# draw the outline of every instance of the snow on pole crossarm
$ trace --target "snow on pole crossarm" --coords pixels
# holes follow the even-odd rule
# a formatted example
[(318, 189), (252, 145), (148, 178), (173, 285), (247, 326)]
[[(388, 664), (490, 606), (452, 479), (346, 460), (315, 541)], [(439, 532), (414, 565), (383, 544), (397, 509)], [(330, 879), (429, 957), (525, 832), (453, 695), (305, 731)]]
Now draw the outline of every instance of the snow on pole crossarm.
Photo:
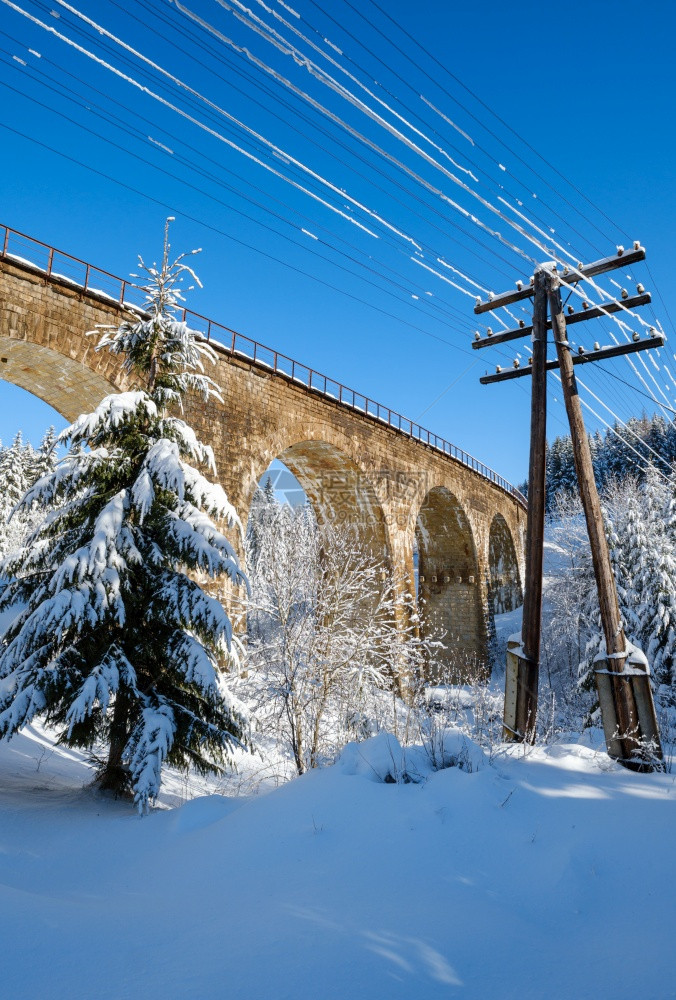
[[(648, 304), (652, 301), (650, 293), (644, 293), (619, 301), (611, 301), (601, 306), (583, 307), (583, 311), (569, 313), (566, 317), (567, 326), (595, 318), (600, 318), (606, 315)], [(473, 349), (479, 349), (525, 337), (530, 337), (533, 329), (532, 325), (525, 325), (512, 329), (507, 329), (498, 333), (492, 333), (484, 337), (476, 337), (472, 343)], [(551, 330), (551, 320), (547, 320), (546, 328)]]
[[(586, 353), (583, 348), (580, 353), (572, 356), (572, 362), (574, 366), (630, 354), (645, 350), (659, 348), (664, 346), (664, 340), (662, 336), (657, 336), (638, 341), (602, 347)], [(482, 385), (523, 377), (532, 374), (532, 365), (527, 365), (504, 369), (500, 365), (494, 374), (481, 376), (479, 380)], [(547, 371), (559, 369), (559, 360), (548, 360), (545, 366)]]
[[(559, 277), (562, 282), (569, 284), (580, 280), (598, 275), (620, 267), (629, 266), (645, 259), (646, 255), (645, 249), (637, 241), (632, 251), (626, 252), (620, 247), (616, 254), (585, 265), (580, 264), (577, 268), (565, 267)], [(477, 314), (487, 312), (532, 296), (534, 292), (534, 288), (532, 284), (517, 282), (517, 290), (494, 295), (487, 301), (482, 301), (479, 297), (473, 311)]]

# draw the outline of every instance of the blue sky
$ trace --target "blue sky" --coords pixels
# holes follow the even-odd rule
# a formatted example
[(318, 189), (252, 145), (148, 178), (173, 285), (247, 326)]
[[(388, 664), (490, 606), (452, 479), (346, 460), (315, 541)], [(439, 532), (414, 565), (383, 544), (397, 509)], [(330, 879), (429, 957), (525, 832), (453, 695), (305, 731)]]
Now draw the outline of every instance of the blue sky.
[[(287, 354), (428, 426), (516, 482), (527, 474), (529, 401), (526, 380), (482, 388), (477, 377), (505, 359), (494, 351), (472, 352), (473, 299), (421, 266), (420, 262), (473, 291), (446, 266), (499, 293), (533, 270), (527, 258), (545, 255), (429, 162), (246, 25), (216, 0), (138, 0), (134, 4), (81, 0), (71, 5), (206, 98), (207, 105), (57, 3), (24, 0), (21, 7), (184, 112), (182, 116), (4, 5), (0, 5), (0, 60), (3, 192), (1, 222), (123, 276), (134, 270), (137, 252), (151, 259), (160, 253), (164, 217), (175, 215), (171, 241), (176, 249), (203, 248), (196, 266), (205, 287), (192, 293), (187, 305)], [(270, 25), (439, 163), (514, 221), (516, 208), (580, 260), (594, 259), (639, 238), (648, 250), (648, 262), (630, 273), (654, 293), (654, 312), (670, 334), (674, 280), (671, 265), (675, 210), (671, 46), (676, 20), (672, 3), (571, 3), (561, 10), (533, 3), (420, 4), (298, 0), (267, 4), (339, 64), (335, 67), (252, 0), (242, 4)], [(586, 377), (592, 391), (622, 417), (656, 406), (638, 390), (674, 407), (663, 372), (656, 374), (663, 396), (647, 372), (620, 361), (606, 366), (632, 388), (601, 372)], [(8, 441), (20, 425), (33, 440), (58, 416), (28, 395), (0, 381), (0, 439)], [(550, 439), (566, 429), (555, 382), (550, 376)], [(188, 9), (258, 60), (258, 66), (187, 16)], [(321, 113), (280, 83), (273, 71), (323, 107)], [(461, 212), (470, 212), (503, 237), (488, 236)], [(601, 325), (585, 337), (609, 342), (610, 327)], [(253, 154), (281, 177), (236, 151), (224, 139)], [(673, 348), (667, 347), (658, 363), (674, 363)], [(589, 396), (590, 405), (608, 420), (613, 417)], [(456, 201), (460, 212), (438, 197), (437, 189)]]

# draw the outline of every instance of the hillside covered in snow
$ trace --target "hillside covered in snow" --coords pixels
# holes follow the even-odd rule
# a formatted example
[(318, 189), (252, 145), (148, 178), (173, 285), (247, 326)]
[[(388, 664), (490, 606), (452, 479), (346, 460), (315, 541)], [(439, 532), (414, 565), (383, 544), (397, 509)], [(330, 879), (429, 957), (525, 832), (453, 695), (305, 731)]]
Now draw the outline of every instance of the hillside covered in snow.
[[(204, 795), (140, 819), (126, 803), (112, 801), (86, 788), (92, 774), (74, 752), (54, 747), (42, 731), (31, 728), (0, 750), (0, 880), (4, 996), (106, 1000), (234, 997), (240, 1000), (326, 1000), (357, 996), (371, 1000), (502, 997), (523, 1000), (676, 996), (672, 956), (675, 790), (673, 774), (638, 776), (610, 763), (602, 749), (564, 741), (524, 754), (522, 749), (503, 750), (489, 761), (475, 745), (457, 736), (457, 766), (433, 773), (421, 749), (402, 750), (394, 738), (383, 735), (348, 747), (337, 762), (259, 796)], [(175, 777), (166, 783), (163, 805), (174, 804), (192, 792)]]

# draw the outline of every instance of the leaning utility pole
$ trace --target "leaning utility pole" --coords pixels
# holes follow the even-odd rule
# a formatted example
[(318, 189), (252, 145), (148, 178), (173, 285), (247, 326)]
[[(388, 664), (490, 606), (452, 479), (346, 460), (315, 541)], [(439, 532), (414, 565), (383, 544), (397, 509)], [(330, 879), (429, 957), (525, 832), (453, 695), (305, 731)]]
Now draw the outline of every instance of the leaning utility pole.
[[(481, 348), (532, 334), (533, 354), (530, 364), (522, 368), (516, 360), (513, 369), (480, 378), (482, 384), (532, 375), (531, 423), (525, 586), (522, 634), (509, 642), (503, 731), (507, 740), (532, 742), (535, 736), (542, 600), (542, 571), (545, 503), (546, 371), (559, 367), (564, 399), (569, 421), (578, 484), (588, 531), (606, 646), (605, 656), (597, 662), (595, 675), (608, 753), (633, 769), (651, 770), (663, 761), (647, 663), (642, 653), (627, 644), (619, 612), (616, 589), (573, 366), (657, 347), (664, 343), (662, 336), (642, 338), (635, 332), (632, 342), (605, 348), (595, 344), (592, 354), (580, 347), (576, 356), (571, 353), (560, 289), (562, 284), (569, 284), (645, 259), (645, 252), (637, 242), (628, 254), (620, 247), (616, 256), (558, 272), (555, 264), (539, 265), (529, 285), (518, 281), (516, 290), (476, 304), (475, 313), (488, 312), (528, 297), (533, 297), (533, 320), (530, 328), (523, 323), (517, 328), (494, 335), (490, 329), (484, 339), (477, 333), (472, 347)], [(569, 307), (568, 325), (645, 304), (651, 299), (639, 284), (636, 296), (630, 298), (623, 289), (622, 300), (592, 307), (584, 300), (582, 314)], [(558, 360), (546, 360), (547, 332), (552, 327)], [(551, 318), (547, 321), (547, 304)]]

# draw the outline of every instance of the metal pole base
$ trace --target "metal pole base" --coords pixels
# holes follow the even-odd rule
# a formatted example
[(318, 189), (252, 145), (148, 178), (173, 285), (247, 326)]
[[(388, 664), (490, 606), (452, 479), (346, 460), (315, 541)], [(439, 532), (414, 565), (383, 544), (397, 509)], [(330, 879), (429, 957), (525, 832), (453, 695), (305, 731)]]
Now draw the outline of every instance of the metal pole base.
[(520, 633), (509, 637), (506, 662), (505, 696), (503, 722), (503, 737), (507, 742), (534, 743), (536, 729), (538, 665), (524, 654)]

